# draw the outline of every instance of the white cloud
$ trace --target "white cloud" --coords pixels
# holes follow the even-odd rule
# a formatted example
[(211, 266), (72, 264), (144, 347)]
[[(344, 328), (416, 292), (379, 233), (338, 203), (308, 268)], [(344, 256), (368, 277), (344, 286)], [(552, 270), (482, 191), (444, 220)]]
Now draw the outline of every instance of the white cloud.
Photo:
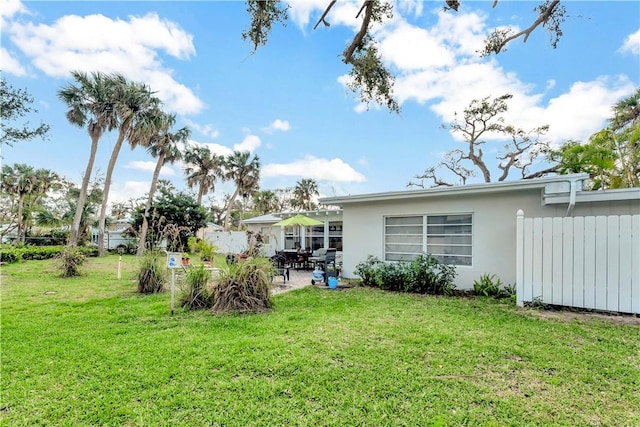
[[(138, 170), (148, 172), (154, 172), (156, 165), (156, 161), (132, 161), (125, 165), (124, 168)], [(169, 176), (175, 176), (175, 173), (173, 169), (165, 165), (160, 169), (160, 175)]]
[(309, 23), (312, 14), (317, 13), (318, 15), (314, 19), (313, 26), (319, 17), (322, 11), (324, 11), (328, 4), (326, 0), (294, 0), (289, 2), (291, 6), (288, 13), (292, 21), (301, 29), (305, 29)]
[(231, 155), (235, 151), (248, 151), (252, 153), (256, 151), (261, 145), (261, 141), (259, 137), (255, 135), (249, 134), (239, 143), (233, 145), (233, 149), (220, 144), (212, 143), (205, 143), (193, 140), (189, 140), (189, 145), (195, 145), (206, 146), (212, 153), (223, 156)]
[(220, 144), (199, 142), (194, 140), (189, 140), (189, 145), (206, 146), (212, 153), (223, 156), (226, 156), (233, 153), (233, 151), (231, 148), (224, 146)]
[[(482, 45), (487, 29), (485, 24), (486, 16), (478, 13), (446, 13), (441, 11), (436, 12), (438, 21), (435, 26), (427, 30), (407, 23), (397, 12), (396, 19), (378, 32), (381, 53), (384, 60), (397, 70), (394, 92), (399, 104), (414, 101), (420, 104), (429, 103), (432, 110), (446, 123), (453, 120), (456, 112), (461, 113), (473, 99), (481, 99), (488, 96), (496, 97), (506, 93), (514, 95), (505, 118), (507, 122), (524, 129), (530, 129), (547, 124), (551, 127), (547, 136), (551, 141), (561, 142), (567, 139), (584, 139), (599, 129), (610, 115), (610, 108), (617, 100), (633, 91), (633, 84), (625, 77), (601, 77), (592, 81), (576, 82), (567, 92), (545, 100), (545, 93), (554, 89), (555, 81), (548, 81), (546, 86), (537, 91), (534, 85), (523, 82), (518, 75), (503, 68), (496, 58), (480, 58), (476, 52)], [(625, 47), (634, 53), (640, 39), (640, 31), (628, 37)], [(366, 106), (360, 103), (353, 108), (358, 112), (366, 111)], [(338, 81), (345, 86), (349, 76), (341, 76)], [(417, 55), (416, 51), (428, 54)]]
[(243, 140), (243, 141), (238, 144), (234, 144), (233, 151), (248, 151), (252, 153), (256, 151), (261, 145), (261, 141), (259, 137), (255, 135), (247, 135)]
[(634, 55), (640, 55), (640, 29), (634, 33), (630, 34), (625, 40), (623, 44), (619, 50), (624, 53), (630, 53)]
[(6, 72), (6, 73), (21, 77), (27, 75), (26, 69), (11, 55), (9, 51), (2, 47), (0, 50), (0, 62), (2, 65), (2, 72)]
[(188, 127), (197, 131), (203, 135), (214, 139), (218, 137), (220, 133), (214, 126), (209, 124), (201, 125), (189, 119), (185, 119), (185, 122)]
[[(550, 100), (545, 108), (535, 106), (530, 113), (538, 119), (540, 123), (546, 123), (550, 125), (549, 137), (556, 142), (560, 142), (568, 139), (585, 140), (591, 135), (603, 127), (607, 118), (611, 117), (611, 106), (624, 97), (634, 92), (635, 85), (626, 78), (614, 79), (602, 77), (594, 81), (588, 82), (575, 82), (568, 92)], [(529, 114), (528, 110), (524, 110), (519, 112), (523, 115)]]
[(286, 120), (276, 119), (267, 127), (261, 129), (266, 133), (272, 133), (275, 131), (281, 131), (285, 132), (290, 130), (291, 128), (290, 123)]
[(90, 71), (98, 69), (106, 73), (118, 72), (133, 80), (147, 83), (159, 96), (170, 110), (182, 114), (196, 114), (204, 107), (204, 103), (188, 88), (174, 79), (172, 75), (173, 71), (164, 67), (160, 56), (161, 52), (182, 60), (188, 60), (196, 54), (191, 35), (183, 30), (175, 23), (162, 19), (156, 13), (149, 13), (143, 16), (130, 16), (127, 20), (113, 19), (97, 14), (85, 16), (69, 15), (60, 18), (51, 25), (32, 23), (13, 22), (8, 29), (9, 37), (16, 47), (31, 60), (33, 65), (47, 75), (66, 78), (72, 70)]
[(7, 24), (6, 20), (12, 18), (14, 15), (28, 13), (27, 9), (24, 6), (20, 0), (0, 0), (0, 23), (4, 28)]
[(339, 182), (366, 182), (365, 176), (355, 170), (341, 159), (337, 158), (331, 159), (324, 159), (311, 156), (307, 156), (303, 159), (288, 163), (273, 163), (265, 165), (262, 169), (262, 177), (291, 176), (309, 178), (320, 180)]
[(123, 202), (145, 196), (148, 192), (150, 187), (150, 181), (127, 181), (123, 184), (114, 182), (110, 188), (109, 199), (109, 203), (119, 202)]

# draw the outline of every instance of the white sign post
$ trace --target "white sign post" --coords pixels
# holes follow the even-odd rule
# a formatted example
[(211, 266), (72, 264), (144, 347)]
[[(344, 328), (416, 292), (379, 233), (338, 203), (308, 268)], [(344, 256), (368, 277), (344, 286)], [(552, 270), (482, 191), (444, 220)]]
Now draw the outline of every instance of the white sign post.
[(171, 252), (167, 252), (167, 268), (171, 269), (171, 314), (173, 317), (174, 311), (174, 304), (175, 282), (175, 270), (181, 267), (181, 253)]

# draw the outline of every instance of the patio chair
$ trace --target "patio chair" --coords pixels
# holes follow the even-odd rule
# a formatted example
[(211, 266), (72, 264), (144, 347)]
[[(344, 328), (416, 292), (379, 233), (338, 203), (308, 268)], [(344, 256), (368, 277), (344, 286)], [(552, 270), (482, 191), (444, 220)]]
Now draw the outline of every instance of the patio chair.
[(271, 276), (271, 281), (273, 281), (274, 276), (283, 276), (283, 281), (285, 284), (287, 280), (290, 280), (290, 274), (289, 272), (290, 266), (285, 255), (281, 253), (277, 253), (269, 258), (272, 263), (274, 268), (274, 273), (272, 277)]

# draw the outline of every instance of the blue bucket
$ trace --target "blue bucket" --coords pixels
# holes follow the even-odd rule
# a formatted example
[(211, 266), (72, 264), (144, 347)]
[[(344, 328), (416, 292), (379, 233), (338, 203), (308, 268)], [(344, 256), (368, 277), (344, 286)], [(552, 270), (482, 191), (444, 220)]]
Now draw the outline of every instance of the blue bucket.
[(336, 289), (338, 286), (338, 278), (336, 277), (329, 277), (328, 280), (328, 287), (331, 289)]

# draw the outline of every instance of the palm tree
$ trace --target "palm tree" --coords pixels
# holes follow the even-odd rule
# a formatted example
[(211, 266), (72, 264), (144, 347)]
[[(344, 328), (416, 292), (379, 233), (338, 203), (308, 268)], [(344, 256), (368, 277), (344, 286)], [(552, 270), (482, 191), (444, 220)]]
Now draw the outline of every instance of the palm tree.
[(30, 224), (31, 214), (33, 210), (41, 199), (52, 188), (58, 179), (58, 175), (49, 170), (45, 169), (35, 169), (31, 166), (24, 164), (16, 164), (12, 167), (7, 165), (2, 166), (2, 173), (1, 187), (3, 192), (17, 196), (17, 212), (16, 216), (17, 228), (17, 242), (25, 242), (26, 231)]
[(313, 199), (319, 195), (318, 187), (315, 180), (306, 178), (297, 182), (293, 192), (293, 197), (292, 204), (300, 209), (309, 211), (315, 209), (316, 205)]
[(254, 194), (253, 201), (255, 209), (261, 214), (265, 214), (277, 211), (279, 203), (276, 195), (274, 191), (270, 190), (266, 190), (262, 191), (259, 191)]
[(159, 99), (153, 96), (149, 88), (145, 84), (129, 82), (122, 75), (116, 74), (110, 77), (111, 92), (115, 103), (115, 112), (118, 124), (118, 136), (107, 167), (100, 211), (98, 227), (98, 252), (101, 257), (104, 253), (104, 234), (106, 222), (106, 215), (112, 175), (122, 146), (126, 137), (132, 148), (143, 141), (139, 139), (147, 136), (143, 133), (134, 133), (136, 122), (143, 117), (149, 119), (145, 112), (156, 107), (160, 103)]
[(260, 162), (258, 156), (254, 156), (251, 160), (249, 151), (243, 152), (234, 151), (232, 154), (228, 155), (225, 161), (225, 178), (229, 180), (233, 180), (237, 187), (227, 203), (227, 208), (225, 214), (224, 229), (229, 230), (231, 211), (238, 195), (244, 196), (253, 194), (258, 189), (260, 176)]
[(147, 231), (149, 226), (148, 221), (149, 210), (155, 193), (161, 168), (167, 163), (173, 163), (182, 158), (182, 154), (178, 146), (179, 143), (186, 143), (190, 135), (190, 129), (183, 127), (175, 132), (171, 132), (171, 128), (175, 125), (176, 118), (174, 114), (161, 113), (157, 115), (156, 122), (155, 131), (151, 136), (147, 144), (147, 150), (152, 156), (157, 158), (157, 162), (154, 171), (142, 219), (143, 220), (139, 235), (137, 254), (141, 256), (144, 252)]
[(87, 197), (87, 192), (99, 141), (105, 131), (111, 131), (117, 127), (117, 118), (115, 114), (115, 104), (111, 92), (110, 78), (103, 73), (95, 72), (89, 75), (75, 70), (72, 75), (77, 85), (69, 84), (58, 91), (58, 98), (69, 107), (66, 116), (69, 122), (74, 125), (80, 127), (86, 126), (91, 139), (91, 146), (89, 159), (86, 167), (77, 201), (75, 214), (70, 232), (69, 246), (77, 246), (79, 229), (83, 217), (84, 207)]
[(613, 107), (614, 117), (610, 119), (610, 126), (611, 130), (610, 135), (614, 142), (617, 153), (619, 157), (619, 162), (621, 169), (621, 186), (626, 187), (636, 187), (640, 185), (640, 87), (635, 93), (617, 102)]
[(187, 184), (189, 188), (199, 187), (197, 198), (197, 203), (201, 205), (203, 196), (208, 193), (214, 191), (216, 180), (224, 178), (223, 173), (224, 157), (214, 154), (205, 146), (196, 146), (188, 149), (184, 155), (184, 159), (187, 164), (184, 170), (186, 175)]
[(5, 164), (2, 169), (2, 188), (4, 192), (17, 196), (17, 213), (16, 217), (17, 227), (17, 242), (23, 242), (23, 233), (26, 228), (24, 222), (24, 212), (25, 200), (28, 194), (30, 194), (35, 186), (35, 169), (31, 166), (24, 164), (16, 164), (12, 167)]

